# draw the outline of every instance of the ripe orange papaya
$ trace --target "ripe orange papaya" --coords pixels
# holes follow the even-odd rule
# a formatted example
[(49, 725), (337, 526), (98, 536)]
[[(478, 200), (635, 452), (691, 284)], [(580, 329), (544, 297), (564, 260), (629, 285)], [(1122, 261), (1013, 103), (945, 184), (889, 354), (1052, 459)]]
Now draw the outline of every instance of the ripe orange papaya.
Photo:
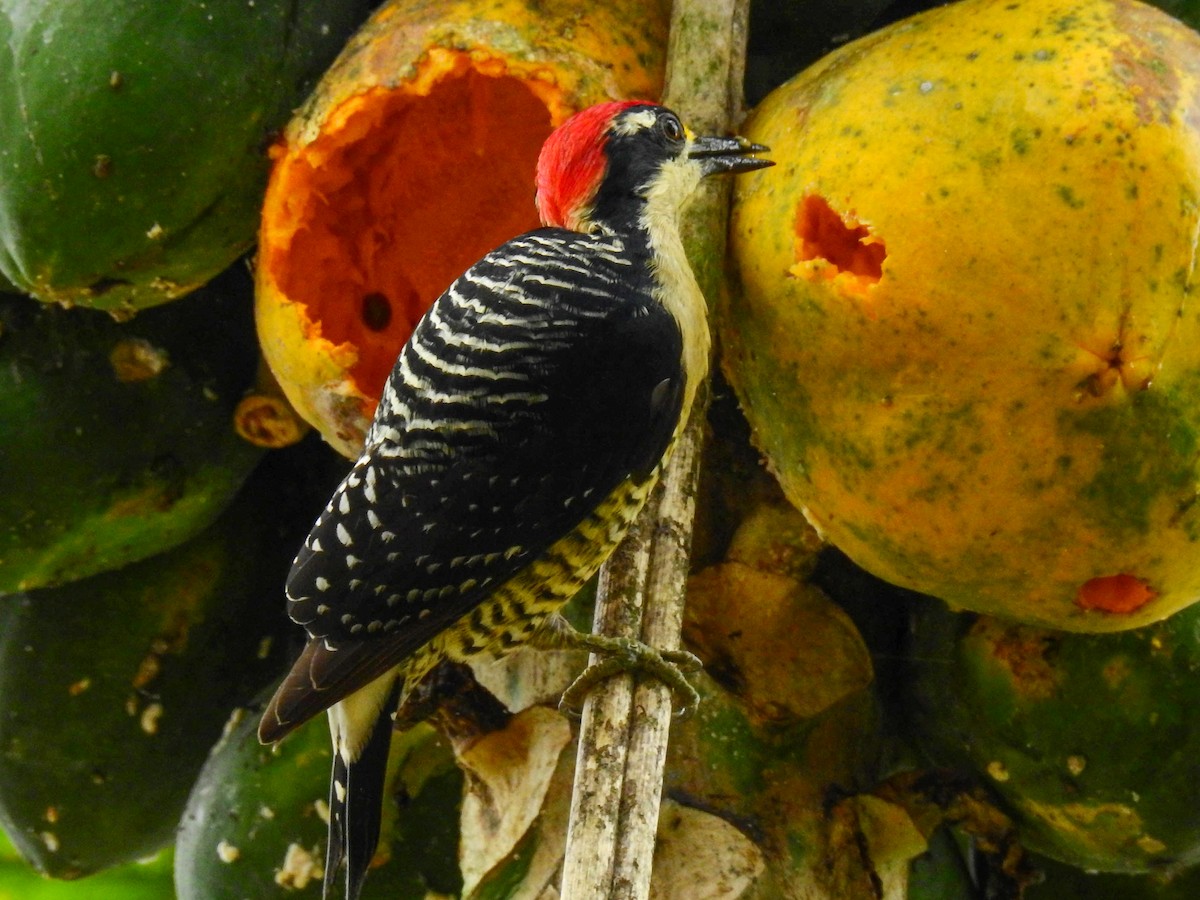
[(769, 146), (778, 165), (737, 183), (730, 241), (740, 287), (719, 315), (725, 366), (765, 454), (787, 493), (826, 537), (871, 573), (962, 607), (1060, 629), (1103, 631), (1136, 627), (1163, 617), (1200, 598), (1200, 318), (1193, 304), (1200, 223), (1200, 35), (1160, 11), (1132, 0), (967, 0), (921, 14), (851, 43), (772, 92), (744, 131)]
[(392, 0), (376, 12), (329, 70), (274, 150), (276, 159), (262, 212), (257, 283), (257, 322), (264, 355), (294, 408), (345, 455), (356, 455), (393, 362), (421, 314), (463, 269), (507, 238), (539, 225), (533, 203), (535, 162), (545, 136), (575, 110), (609, 98), (658, 96), (662, 89), (668, 13), (660, 0), (579, 6), (566, 0), (455, 0)]

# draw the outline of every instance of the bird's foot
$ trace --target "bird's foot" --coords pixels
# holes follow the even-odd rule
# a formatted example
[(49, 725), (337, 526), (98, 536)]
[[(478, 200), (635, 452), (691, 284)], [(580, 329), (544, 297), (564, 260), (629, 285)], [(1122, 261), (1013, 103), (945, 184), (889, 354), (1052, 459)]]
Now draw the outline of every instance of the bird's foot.
[(534, 644), (544, 649), (570, 649), (585, 650), (600, 657), (599, 661), (588, 666), (563, 692), (559, 705), (560, 711), (576, 716), (581, 713), (587, 693), (598, 683), (613, 676), (623, 674), (641, 674), (655, 678), (669, 687), (674, 695), (682, 699), (682, 706), (676, 710), (676, 716), (685, 717), (693, 713), (699, 702), (699, 694), (687, 679), (685, 673), (701, 670), (703, 664), (698, 657), (684, 649), (659, 649), (632, 638), (592, 634), (578, 631), (560, 617), (556, 618), (534, 638)]

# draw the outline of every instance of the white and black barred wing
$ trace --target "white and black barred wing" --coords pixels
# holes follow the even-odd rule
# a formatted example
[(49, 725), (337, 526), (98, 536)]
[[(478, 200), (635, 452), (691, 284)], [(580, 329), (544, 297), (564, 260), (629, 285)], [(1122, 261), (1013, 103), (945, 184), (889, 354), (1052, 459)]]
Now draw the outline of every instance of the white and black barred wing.
[(651, 296), (645, 257), (616, 240), (548, 229), (517, 238), (482, 259), (454, 283), (420, 322), (389, 379), (363, 455), (340, 486), (298, 555), (287, 585), (290, 613), (321, 645), (308, 653), (306, 677), (321, 694), (283, 718), (312, 715), (398, 664), (573, 530), (623, 482), (650, 477), (675, 432), (682, 401), (681, 335), (676, 322)]

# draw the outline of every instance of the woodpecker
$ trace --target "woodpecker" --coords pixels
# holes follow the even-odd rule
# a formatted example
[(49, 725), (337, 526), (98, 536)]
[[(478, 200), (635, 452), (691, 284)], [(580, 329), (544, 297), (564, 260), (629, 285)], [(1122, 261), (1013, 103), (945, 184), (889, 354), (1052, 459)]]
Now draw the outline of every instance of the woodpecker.
[(678, 228), (680, 207), (704, 177), (771, 166), (756, 154), (768, 149), (737, 137), (697, 137), (667, 108), (639, 100), (593, 105), (573, 116), (548, 137), (537, 162), (535, 202), (544, 227), (509, 241), (476, 262), (435, 301), (397, 357), (360, 455), (301, 546), (285, 586), (289, 615), (307, 630), (308, 643), (265, 710), (258, 733), (263, 743), (275, 742), (311, 717), (327, 710), (334, 751), (324, 892), (331, 897), (341, 865), (345, 865), (344, 896), (357, 899), (378, 837), (386, 759), (396, 706), (440, 660), (465, 661), (483, 652), (497, 654), (567, 627), (557, 612), (609, 556), (645, 502), (707, 374), (710, 344), (704, 299), (686, 259)]

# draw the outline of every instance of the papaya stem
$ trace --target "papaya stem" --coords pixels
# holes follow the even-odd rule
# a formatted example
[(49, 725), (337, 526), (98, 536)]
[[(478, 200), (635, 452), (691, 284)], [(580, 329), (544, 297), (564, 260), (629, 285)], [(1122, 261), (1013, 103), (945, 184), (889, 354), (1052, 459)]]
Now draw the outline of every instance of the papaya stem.
[(252, 444), (268, 449), (279, 449), (299, 442), (311, 427), (299, 415), (291, 405), (267, 363), (260, 354), (255, 385), (240, 401), (233, 414), (233, 426), (240, 437)]

